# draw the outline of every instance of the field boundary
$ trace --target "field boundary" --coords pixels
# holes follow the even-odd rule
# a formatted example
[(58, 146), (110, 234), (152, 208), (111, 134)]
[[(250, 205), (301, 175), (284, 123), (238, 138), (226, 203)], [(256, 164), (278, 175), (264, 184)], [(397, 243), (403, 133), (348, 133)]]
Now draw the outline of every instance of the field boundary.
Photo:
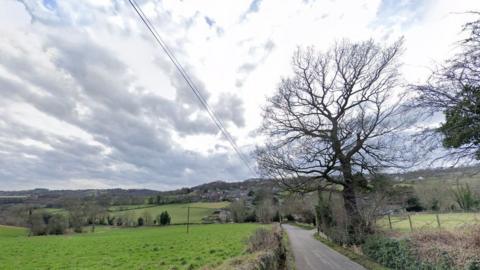
[[(377, 220), (377, 226), (386, 230), (395, 231), (408, 231), (412, 232), (417, 230), (434, 229), (453, 229), (480, 224), (480, 212), (470, 211), (460, 212), (459, 210), (454, 212), (414, 212), (394, 215), (390, 214), (383, 215), (380, 219)], [(468, 219), (464, 218), (468, 217)]]

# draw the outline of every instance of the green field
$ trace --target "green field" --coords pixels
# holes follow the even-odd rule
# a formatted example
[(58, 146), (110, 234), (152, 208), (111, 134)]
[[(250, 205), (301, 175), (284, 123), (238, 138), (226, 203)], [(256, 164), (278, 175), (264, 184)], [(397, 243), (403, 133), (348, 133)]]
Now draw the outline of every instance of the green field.
[(0, 226), (0, 269), (191, 269), (197, 269), (202, 266), (220, 263), (226, 259), (240, 255), (244, 252), (246, 244), (244, 240), (260, 225), (254, 224), (213, 224), (211, 225), (197, 225), (191, 226), (190, 234), (186, 234), (185, 226), (150, 227), (130, 228), (98, 227), (95, 233), (76, 234), (60, 236), (46, 236), (26, 237), (26, 229), (4, 226)]
[[(113, 216), (123, 216), (128, 215), (135, 219), (148, 213), (153, 219), (159, 216), (161, 212), (166, 211), (171, 215), (171, 224), (182, 224), (187, 222), (187, 207), (190, 207), (190, 223), (201, 223), (203, 218), (210, 215), (216, 209), (224, 208), (228, 206), (230, 202), (213, 202), (209, 203), (203, 202), (198, 203), (182, 204), (170, 204), (155, 206), (148, 205), (138, 206), (115, 206), (108, 209)], [(128, 210), (122, 210), (124, 209), (130, 209)]]
[[(469, 225), (480, 224), (480, 213), (443, 213), (439, 215), (440, 223), (442, 229), (457, 229)], [(417, 214), (410, 214), (412, 225), (414, 230), (429, 229), (435, 229), (439, 227), (437, 222), (436, 215), (431, 213), (421, 213)], [(405, 216), (391, 216), (392, 226), (393, 230), (401, 232), (410, 232), (410, 227), (408, 218), (405, 214)], [(386, 217), (378, 221), (378, 225), (384, 229), (389, 229), (389, 225), (388, 218)]]

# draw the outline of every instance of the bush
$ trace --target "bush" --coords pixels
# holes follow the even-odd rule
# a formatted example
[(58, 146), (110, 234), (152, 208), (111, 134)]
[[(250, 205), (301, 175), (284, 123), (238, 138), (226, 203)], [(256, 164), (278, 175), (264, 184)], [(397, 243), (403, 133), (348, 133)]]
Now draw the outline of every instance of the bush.
[(114, 226), (115, 217), (113, 217), (107, 216), (107, 221), (108, 225), (112, 226), (113, 224)]
[(480, 270), (480, 259), (475, 259), (473, 260), (472, 260), (467, 264), (466, 269), (467, 270)]
[(257, 220), (257, 216), (255, 211), (253, 211), (247, 215), (244, 220), (246, 222), (256, 222)]
[(421, 204), (419, 198), (415, 196), (412, 196), (408, 198), (406, 202), (407, 203), (406, 210), (406, 211), (411, 212), (419, 212), (424, 210), (424, 208)]
[(452, 269), (451, 261), (446, 253), (443, 262), (437, 265), (433, 265), (429, 263), (418, 261), (413, 251), (409, 245), (408, 240), (399, 240), (378, 236), (374, 236), (367, 238), (361, 249), (365, 255), (385, 266), (392, 269), (408, 270), (437, 269)]
[(161, 213), (158, 219), (159, 219), (159, 225), (165, 226), (163, 225), (169, 225), (171, 221), (171, 218), (167, 211), (165, 211)]
[(251, 253), (252, 253), (263, 250), (268, 250), (274, 248), (278, 245), (278, 240), (273, 231), (265, 228), (259, 228), (249, 237), (248, 242), (248, 246), (247, 251)]
[(64, 216), (58, 214), (50, 217), (48, 221), (47, 228), (47, 234), (51, 234), (60, 235), (65, 233), (67, 226), (67, 222)]
[(440, 209), (440, 201), (438, 199), (434, 198), (431, 203), (431, 210), (435, 211), (439, 211)]
[(45, 212), (36, 212), (38, 213), (33, 213), (30, 217), (29, 221), (30, 225), (30, 234), (36, 236), (41, 235), (56, 234), (56, 235), (65, 233), (67, 227), (67, 223), (65, 217), (59, 214), (53, 215), (49, 213)]
[(29, 218), (30, 228), (30, 234), (35, 236), (40, 235), (46, 235), (47, 233), (47, 227), (44, 218), (44, 213), (38, 212), (37, 213), (33, 213)]
[(122, 226), (123, 224), (123, 218), (121, 217), (117, 217), (116, 220), (116, 222), (115, 222), (117, 226)]
[(467, 211), (471, 210), (477, 206), (478, 206), (479, 202), (478, 198), (476, 198), (476, 194), (471, 190), (467, 182), (464, 186), (458, 183), (457, 184), (456, 189), (452, 189), (452, 193), (454, 197), (455, 200), (461, 209)]
[(143, 226), (144, 224), (144, 219), (141, 217), (139, 217), (137, 221), (138, 226)]

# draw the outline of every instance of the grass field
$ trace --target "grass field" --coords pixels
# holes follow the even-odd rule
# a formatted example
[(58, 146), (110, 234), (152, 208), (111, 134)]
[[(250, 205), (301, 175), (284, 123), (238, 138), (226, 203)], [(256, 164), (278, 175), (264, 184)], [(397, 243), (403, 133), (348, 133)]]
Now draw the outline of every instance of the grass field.
[(220, 263), (226, 259), (240, 255), (245, 251), (245, 239), (260, 225), (254, 224), (214, 224), (210, 225), (195, 225), (191, 227), (190, 234), (186, 234), (185, 226), (150, 227), (130, 228), (98, 227), (95, 233), (89, 233), (58, 236), (45, 236), (27, 237), (25, 229), (12, 227), (0, 226), (0, 269), (7, 269), (197, 269), (202, 266)]
[[(135, 219), (147, 213), (153, 218), (155, 218), (159, 216), (161, 212), (166, 211), (171, 215), (171, 224), (181, 224), (187, 222), (187, 207), (190, 206), (190, 223), (201, 223), (203, 217), (210, 215), (213, 211), (215, 209), (223, 208), (228, 206), (230, 202), (213, 202), (209, 203), (205, 202), (198, 202), (200, 203), (180, 204), (171, 204), (155, 206), (148, 205), (140, 206), (116, 206), (109, 209), (113, 216), (130, 215)], [(129, 210), (122, 210), (127, 209)]]
[[(442, 229), (448, 229), (452, 230), (467, 225), (480, 224), (480, 213), (443, 213), (439, 215), (440, 223)], [(438, 226), (435, 214), (425, 213), (418, 214), (411, 214), (412, 225), (414, 230), (429, 229), (434, 229), (438, 228)], [(407, 216), (391, 216), (392, 226), (393, 230), (401, 232), (409, 232), (410, 228), (409, 221)], [(385, 229), (389, 229), (389, 225), (387, 216), (378, 222), (381, 227)]]

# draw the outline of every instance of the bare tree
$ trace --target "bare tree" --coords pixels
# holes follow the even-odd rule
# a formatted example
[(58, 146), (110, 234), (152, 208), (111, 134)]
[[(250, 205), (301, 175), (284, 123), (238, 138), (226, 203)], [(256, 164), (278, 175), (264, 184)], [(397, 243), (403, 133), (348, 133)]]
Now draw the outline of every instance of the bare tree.
[(153, 218), (150, 212), (151, 211), (145, 210), (142, 213), (141, 217), (145, 218), (144, 219), (145, 226), (146, 225), (152, 225), (153, 223)]
[(262, 223), (268, 223), (272, 222), (276, 210), (272, 200), (269, 199), (265, 199), (259, 203), (256, 207), (256, 211), (257, 220)]
[(245, 219), (248, 214), (248, 209), (244, 200), (242, 198), (231, 203), (228, 208), (230, 210), (233, 221), (233, 222), (237, 223), (241, 223), (245, 221)]
[[(458, 137), (467, 135), (463, 134), (466, 130), (474, 130), (472, 138), (468, 138), (459, 145), (453, 147), (447, 144), (447, 151), (434, 157), (433, 162), (440, 161), (454, 162), (453, 164), (460, 162), (468, 162), (472, 161), (476, 158), (480, 159), (480, 142), (476, 138), (476, 133), (479, 128), (478, 121), (478, 93), (480, 86), (480, 12), (467, 12), (478, 17), (477, 19), (465, 24), (462, 31), (468, 36), (459, 42), (459, 52), (452, 57), (442, 65), (435, 69), (425, 84), (416, 85), (412, 85), (412, 89), (418, 94), (412, 105), (415, 107), (420, 108), (432, 115), (439, 113), (456, 112), (461, 115), (473, 119), (473, 123), (466, 124), (460, 121), (456, 120), (448, 125), (442, 124), (443, 128), (426, 128), (420, 138), (429, 150), (434, 151), (445, 146), (445, 137), (458, 135)], [(474, 91), (464, 91), (471, 88)], [(469, 104), (473, 104), (473, 106), (466, 106)]]
[(286, 188), (296, 192), (310, 192), (318, 189), (341, 192), (344, 202), (344, 206), (349, 217), (349, 233), (354, 235), (367, 229), (357, 206), (356, 187), (366, 183), (363, 174), (370, 174), (387, 167), (405, 166), (407, 160), (404, 151), (398, 151), (399, 142), (404, 136), (403, 130), (412, 124), (402, 105), (403, 97), (396, 89), (399, 83), (398, 63), (397, 59), (401, 51), (402, 39), (385, 48), (371, 40), (359, 43), (344, 41), (338, 43), (326, 53), (318, 53), (311, 48), (304, 50), (298, 49), (294, 55), (292, 63), (294, 73), (292, 77), (282, 79), (277, 93), (269, 100), (269, 104), (264, 111), (264, 121), (262, 130), (269, 139), (265, 146), (256, 150), (258, 166), (265, 176), (278, 179)]

